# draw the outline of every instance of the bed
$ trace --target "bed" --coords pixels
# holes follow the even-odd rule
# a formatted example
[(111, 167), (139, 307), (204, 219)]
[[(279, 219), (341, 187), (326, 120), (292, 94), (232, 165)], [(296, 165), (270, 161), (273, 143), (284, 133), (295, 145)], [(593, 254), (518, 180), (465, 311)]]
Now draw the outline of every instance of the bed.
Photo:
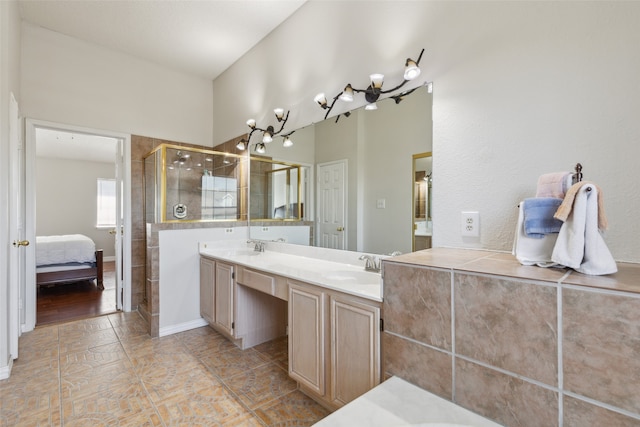
[(41, 286), (95, 280), (97, 288), (103, 291), (103, 250), (95, 248), (95, 243), (89, 237), (79, 234), (72, 235), (36, 236), (36, 279), (37, 289)]

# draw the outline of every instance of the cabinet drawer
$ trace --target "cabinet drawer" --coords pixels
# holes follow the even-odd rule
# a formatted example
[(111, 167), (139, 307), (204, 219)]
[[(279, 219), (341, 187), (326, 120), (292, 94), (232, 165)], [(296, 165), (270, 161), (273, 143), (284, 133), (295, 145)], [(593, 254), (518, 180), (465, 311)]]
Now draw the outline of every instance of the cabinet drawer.
[(258, 291), (272, 295), (276, 294), (275, 293), (275, 277), (261, 273), (245, 268), (244, 269), (242, 276), (238, 282), (243, 285), (254, 289)]

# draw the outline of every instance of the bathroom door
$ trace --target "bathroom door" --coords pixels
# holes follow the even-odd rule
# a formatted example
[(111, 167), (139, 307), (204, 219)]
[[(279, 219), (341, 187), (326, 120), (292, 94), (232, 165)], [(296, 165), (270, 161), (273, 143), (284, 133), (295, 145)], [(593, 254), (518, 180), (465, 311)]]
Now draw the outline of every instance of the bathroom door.
[(347, 246), (347, 234), (345, 230), (346, 222), (346, 174), (347, 164), (345, 159), (340, 161), (322, 164), (318, 164), (318, 190), (317, 241), (316, 246), (335, 249), (345, 249)]
[(413, 155), (413, 170), (412, 177), (413, 181), (412, 214), (413, 229), (412, 236), (412, 251), (416, 251), (430, 248), (432, 239), (433, 223), (431, 215), (432, 209), (432, 182), (433, 178), (432, 167), (432, 152), (428, 152)]

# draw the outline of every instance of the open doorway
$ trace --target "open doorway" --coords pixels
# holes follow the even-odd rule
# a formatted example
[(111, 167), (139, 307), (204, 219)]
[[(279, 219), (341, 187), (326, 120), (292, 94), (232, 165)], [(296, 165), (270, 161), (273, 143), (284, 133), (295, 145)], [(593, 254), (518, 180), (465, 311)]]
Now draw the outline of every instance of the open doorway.
[(28, 331), (37, 325), (105, 314), (130, 308), (130, 245), (125, 234), (125, 217), (130, 218), (129, 189), (130, 158), (124, 154), (128, 151), (129, 136), (81, 128), (27, 120), (26, 184), (27, 202), (27, 233), (36, 244), (27, 254), (26, 266), (25, 313), (22, 330)]
[[(117, 312), (115, 267), (116, 197), (116, 166), (118, 138), (79, 133), (56, 129), (38, 128), (36, 134), (36, 277), (37, 294), (36, 325), (40, 325)], [(96, 264), (94, 272), (74, 277), (63, 272), (81, 268), (90, 257), (89, 265)], [(59, 272), (50, 280), (44, 280), (46, 271)], [(101, 251), (102, 261), (96, 259), (97, 251)], [(86, 248), (88, 252), (86, 256), (80, 252)], [(89, 239), (78, 239), (79, 235)]]

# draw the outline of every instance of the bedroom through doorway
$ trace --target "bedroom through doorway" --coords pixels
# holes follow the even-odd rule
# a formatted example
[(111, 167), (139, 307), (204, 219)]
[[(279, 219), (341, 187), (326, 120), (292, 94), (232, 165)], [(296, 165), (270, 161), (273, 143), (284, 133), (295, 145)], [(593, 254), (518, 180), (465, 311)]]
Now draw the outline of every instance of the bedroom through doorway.
[(117, 160), (119, 139), (61, 129), (35, 128), (35, 162), (36, 302), (36, 326), (110, 314), (118, 311), (117, 294), (116, 261), (118, 254), (117, 245), (119, 241), (117, 234), (120, 203), (117, 196)]

